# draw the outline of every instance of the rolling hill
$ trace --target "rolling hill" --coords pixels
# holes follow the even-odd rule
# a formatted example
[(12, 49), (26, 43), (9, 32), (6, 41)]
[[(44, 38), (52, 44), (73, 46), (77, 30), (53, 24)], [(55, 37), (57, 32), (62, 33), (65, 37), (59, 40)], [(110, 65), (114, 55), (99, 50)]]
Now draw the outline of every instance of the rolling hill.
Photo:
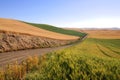
[(98, 28), (94, 29), (89, 28), (91, 29), (84, 28), (86, 29), (74, 28), (64, 28), (68, 30), (72, 30), (80, 32), (87, 33), (89, 36), (89, 38), (93, 38), (104, 39), (120, 39), (120, 29), (111, 29), (107, 28), (109, 29), (103, 29), (105, 28), (101, 29), (96, 29)]
[(50, 31), (59, 33), (63, 34), (76, 36), (83, 37), (87, 34), (86, 33), (82, 33), (77, 31), (72, 30), (68, 30), (60, 28), (50, 25), (44, 24), (40, 24), (32, 23), (24, 22), (26, 23), (36, 27)]
[(55, 30), (53, 31), (48, 30), (41, 28), (36, 27), (33, 25), (27, 24), (18, 20), (8, 19), (0, 18), (0, 52), (11, 51), (18, 50), (27, 49), (40, 48), (53, 47), (69, 44), (74, 42), (80, 39), (80, 36), (71, 35), (63, 34), (55, 32)]
[(24, 23), (20, 21), (10, 19), (6, 19), (0, 18), (0, 30), (6, 31), (10, 32), (8, 31), (13, 32), (21, 33), (28, 34), (38, 36), (46, 37), (56, 39), (67, 40), (78, 39), (79, 37), (67, 35), (57, 33), (43, 29), (35, 27), (31, 25)]

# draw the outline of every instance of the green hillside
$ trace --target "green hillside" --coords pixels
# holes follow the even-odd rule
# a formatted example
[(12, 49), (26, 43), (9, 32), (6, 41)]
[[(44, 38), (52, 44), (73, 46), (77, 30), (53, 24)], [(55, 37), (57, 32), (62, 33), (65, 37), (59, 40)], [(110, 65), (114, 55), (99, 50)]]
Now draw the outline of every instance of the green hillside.
[(86, 35), (87, 34), (83, 33), (71, 30), (67, 30), (53, 26), (45, 24), (39, 24), (24, 22), (26, 23), (37, 27), (40, 28), (51, 31), (63, 34), (71, 35), (76, 36), (82, 37)]

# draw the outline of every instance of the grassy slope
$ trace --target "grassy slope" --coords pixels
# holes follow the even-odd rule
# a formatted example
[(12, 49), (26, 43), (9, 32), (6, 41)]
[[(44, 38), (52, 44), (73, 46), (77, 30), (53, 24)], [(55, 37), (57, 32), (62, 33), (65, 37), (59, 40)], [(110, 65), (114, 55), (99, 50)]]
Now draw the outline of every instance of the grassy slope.
[[(40, 61), (42, 60), (39, 61), (40, 63), (38, 70), (36, 70), (26, 75), (26, 79), (29, 80), (31, 79), (36, 80), (34, 79), (41, 80), (81, 80), (79, 79), (84, 80), (119, 80), (120, 78), (120, 49), (119, 51), (120, 45), (120, 39), (90, 39), (92, 38), (85, 40), (84, 42), (72, 47), (65, 49), (59, 51), (53, 52), (44, 56), (44, 60)], [(113, 49), (115, 50), (112, 50)]]
[[(43, 29), (55, 32), (69, 35), (79, 36), (82, 37), (86, 35), (87, 34), (83, 33), (71, 30), (66, 30), (61, 28), (57, 28), (57, 27), (45, 24), (38, 24), (32, 23), (28, 23), (29, 24)], [(24, 22), (26, 23), (28, 22)]]

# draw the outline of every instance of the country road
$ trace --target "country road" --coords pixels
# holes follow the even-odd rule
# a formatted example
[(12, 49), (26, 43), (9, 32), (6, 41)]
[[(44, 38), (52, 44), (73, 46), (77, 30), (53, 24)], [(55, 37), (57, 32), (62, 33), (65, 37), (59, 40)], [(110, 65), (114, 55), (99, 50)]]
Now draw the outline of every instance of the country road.
[(23, 50), (10, 52), (0, 53), (0, 65), (1, 67), (7, 64), (14, 63), (12, 62), (18, 61), (19, 62), (25, 59), (29, 56), (38, 55), (40, 55), (50, 52), (61, 49), (71, 46), (72, 45), (69, 45), (65, 46), (51, 48), (45, 48), (37, 49), (33, 49)]
[[(24, 50), (16, 51), (8, 52), (0, 53), (0, 67), (3, 67), (8, 64), (14, 63), (16, 61), (21, 62), (21, 61), (26, 59), (28, 56), (32, 56), (37, 55), (37, 56), (50, 52), (57, 50), (62, 49), (69, 47), (78, 43), (79, 42), (72, 44), (64, 46), (50, 48), (46, 48), (36, 49), (32, 49)], [(87, 36), (84, 37), (80, 40), (78, 41), (80, 42), (84, 40)]]

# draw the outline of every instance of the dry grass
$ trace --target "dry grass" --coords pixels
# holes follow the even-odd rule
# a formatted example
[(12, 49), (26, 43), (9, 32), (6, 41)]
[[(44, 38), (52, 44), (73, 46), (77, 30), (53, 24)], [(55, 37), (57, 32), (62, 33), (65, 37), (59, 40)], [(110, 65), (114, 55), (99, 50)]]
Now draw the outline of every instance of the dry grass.
[(94, 38), (107, 39), (120, 39), (120, 30), (113, 30), (107, 29), (109, 30), (103, 29), (90, 30), (84, 29), (83, 30), (81, 29), (82, 30), (75, 28), (67, 28), (70, 30), (80, 31), (81, 32), (88, 33), (88, 34), (90, 38)]
[(101, 38), (104, 39), (102, 38), (107, 39), (120, 39), (120, 30), (82, 30), (87, 33), (88, 33), (90, 38)]
[[(23, 79), (25, 75), (33, 70), (34, 70), (38, 69), (39, 59), (37, 56), (29, 56), (27, 59), (20, 64), (17, 62), (16, 62), (13, 64), (6, 65), (5, 69), (0, 69), (0, 80), (25, 80)], [(41, 59), (42, 61), (42, 58)]]
[(0, 30), (7, 31), (15, 32), (28, 34), (38, 36), (46, 37), (55, 39), (68, 40), (77, 39), (80, 37), (71, 36), (57, 33), (49, 31), (35, 27), (34, 27), (30, 25), (16, 20), (6, 19), (0, 18)]

